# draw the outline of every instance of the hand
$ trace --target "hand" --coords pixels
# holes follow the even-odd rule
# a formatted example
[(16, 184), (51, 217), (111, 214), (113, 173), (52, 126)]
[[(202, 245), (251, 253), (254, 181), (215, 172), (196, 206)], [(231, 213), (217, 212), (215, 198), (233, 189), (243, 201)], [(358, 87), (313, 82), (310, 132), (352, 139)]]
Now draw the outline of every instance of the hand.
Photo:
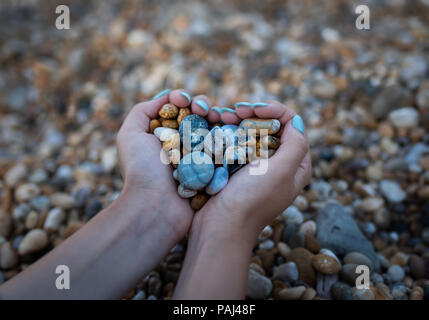
[[(304, 132), (304, 127), (301, 118), (294, 112), (278, 102), (272, 101), (268, 105), (252, 108), (248, 106), (238, 106), (235, 114), (221, 115), (224, 123), (237, 123), (237, 117), (242, 119), (253, 117), (278, 119), (284, 127), (281, 136), (281, 145), (273, 156), (268, 159), (267, 172), (262, 175), (250, 175), (251, 165), (248, 164), (232, 175), (226, 187), (218, 194), (210, 199), (196, 217), (198, 222), (194, 223), (196, 229), (202, 226), (208, 233), (213, 234), (224, 230), (254, 241), (263, 227), (272, 222), (274, 218), (290, 205), (302, 189), (309, 182), (311, 175), (311, 162), (307, 137)], [(213, 121), (219, 121), (211, 110), (208, 117)]]
[[(134, 199), (143, 201), (143, 194), (145, 199), (150, 199), (151, 205), (163, 212), (163, 219), (167, 219), (176, 231), (178, 240), (184, 236), (188, 230), (194, 213), (190, 206), (189, 199), (182, 199), (177, 192), (177, 185), (173, 178), (171, 165), (166, 165), (162, 163), (160, 158), (161, 144), (158, 138), (148, 131), (150, 120), (158, 117), (158, 112), (163, 105), (170, 102), (180, 108), (191, 106), (192, 112), (206, 117), (210, 101), (206, 96), (197, 96), (192, 100), (184, 90), (175, 90), (170, 93), (167, 89), (164, 94), (153, 100), (140, 103), (134, 106), (126, 118), (117, 135), (117, 146), (120, 170), (124, 179), (124, 193), (135, 195)], [(143, 205), (148, 206), (147, 202)]]

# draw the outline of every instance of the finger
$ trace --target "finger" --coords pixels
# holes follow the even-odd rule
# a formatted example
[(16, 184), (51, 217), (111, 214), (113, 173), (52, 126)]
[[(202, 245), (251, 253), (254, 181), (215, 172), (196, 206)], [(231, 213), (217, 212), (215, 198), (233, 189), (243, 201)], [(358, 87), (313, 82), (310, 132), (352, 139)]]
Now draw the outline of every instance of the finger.
[(211, 104), (210, 100), (207, 96), (203, 95), (198, 95), (192, 99), (191, 109), (193, 113), (201, 116), (204, 117), (208, 115)]
[(209, 122), (213, 124), (214, 123), (219, 123), (221, 120), (221, 108), (217, 106), (214, 106), (210, 108), (208, 114), (208, 118)]
[(311, 156), (310, 152), (308, 151), (298, 168), (295, 176), (294, 181), (295, 194), (299, 194), (304, 187), (309, 184), (311, 177), (312, 173)]
[(221, 113), (220, 117), (223, 123), (228, 124), (239, 124), (242, 119), (236, 115), (236, 110), (228, 107), (225, 107), (220, 109)]
[(134, 106), (129, 113), (125, 119), (122, 125), (120, 130), (125, 131), (149, 132), (149, 124), (150, 120), (156, 118), (161, 107), (165, 104), (169, 102), (168, 95), (164, 95), (154, 100), (139, 103)]
[(281, 138), (281, 145), (270, 159), (272, 163), (282, 171), (289, 174), (293, 173), (293, 177), (299, 166), (303, 160), (309, 149), (308, 139), (304, 131), (304, 124), (302, 119), (299, 115), (295, 115), (291, 120), (286, 123)]
[(249, 102), (245, 101), (240, 101), (242, 102), (238, 102), (234, 105), (236, 112), (237, 116), (242, 119), (245, 119), (250, 118), (254, 116), (253, 104)]
[(169, 101), (173, 104), (178, 107), (188, 107), (191, 103), (191, 97), (186, 91), (182, 89), (178, 89), (171, 92), (169, 96)]
[(261, 118), (265, 118), (278, 119), (283, 126), (295, 116), (296, 112), (277, 101), (267, 101), (267, 105), (260, 104), (254, 103), (254, 112), (257, 117)]

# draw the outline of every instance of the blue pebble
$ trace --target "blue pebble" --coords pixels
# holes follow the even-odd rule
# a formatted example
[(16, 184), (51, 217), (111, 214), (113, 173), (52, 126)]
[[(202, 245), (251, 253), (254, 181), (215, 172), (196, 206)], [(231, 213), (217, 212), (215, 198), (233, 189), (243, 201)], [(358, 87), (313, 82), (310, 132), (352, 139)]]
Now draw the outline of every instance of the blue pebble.
[[(179, 128), (179, 132), (180, 138), (186, 149), (192, 150), (198, 145), (203, 142), (206, 135), (208, 131), (208, 124), (206, 120), (200, 116), (195, 114), (193, 114), (184, 118), (180, 124)], [(188, 147), (190, 142), (190, 148)]]
[(200, 190), (204, 188), (209, 183), (213, 176), (214, 172), (214, 165), (211, 158), (203, 152), (195, 151), (184, 156), (179, 163), (177, 170), (179, 182), (187, 189), (196, 190)]
[(215, 171), (212, 179), (206, 188), (206, 190), (207, 194), (212, 195), (213, 195), (219, 192), (227, 185), (229, 176), (227, 169), (223, 167), (217, 167)]

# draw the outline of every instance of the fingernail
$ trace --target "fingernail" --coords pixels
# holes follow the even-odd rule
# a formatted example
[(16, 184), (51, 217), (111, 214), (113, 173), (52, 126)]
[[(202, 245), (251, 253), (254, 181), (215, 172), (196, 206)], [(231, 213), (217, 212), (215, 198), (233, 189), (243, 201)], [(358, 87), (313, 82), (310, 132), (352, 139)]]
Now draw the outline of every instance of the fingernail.
[(268, 103), (260, 102), (256, 102), (258, 103), (253, 103), (252, 108), (259, 107), (264, 107), (269, 105)]
[(152, 100), (155, 100), (165, 95), (170, 93), (170, 89), (167, 89), (159, 93), (152, 98)]
[(206, 111), (208, 111), (208, 107), (207, 103), (203, 100), (199, 100), (195, 101), (196, 104)]
[(220, 115), (222, 114), (222, 110), (220, 108), (216, 107), (213, 107), (210, 109), (216, 112)]
[(303, 120), (299, 115), (295, 115), (292, 120), (292, 126), (303, 134), (304, 134), (304, 125)]
[(221, 113), (224, 112), (236, 113), (237, 112), (233, 109), (224, 107), (225, 108), (221, 108)]
[(188, 93), (184, 92), (180, 92), (181, 95), (185, 97), (188, 101), (190, 103), (191, 102), (191, 98)]
[(242, 106), (252, 107), (252, 104), (248, 102), (239, 102), (235, 104), (234, 105), (235, 108)]

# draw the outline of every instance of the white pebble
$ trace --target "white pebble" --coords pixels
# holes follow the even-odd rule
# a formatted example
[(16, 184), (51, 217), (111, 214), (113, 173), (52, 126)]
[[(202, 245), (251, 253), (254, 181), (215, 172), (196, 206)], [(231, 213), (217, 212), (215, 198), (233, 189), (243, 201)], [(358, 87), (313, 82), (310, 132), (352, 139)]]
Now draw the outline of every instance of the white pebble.
[(54, 231), (58, 230), (61, 224), (64, 220), (66, 216), (64, 211), (62, 209), (58, 208), (52, 208), (54, 209), (50, 210), (45, 221), (44, 225), (44, 229), (50, 231)]
[(287, 224), (291, 224), (296, 226), (301, 225), (304, 219), (302, 213), (294, 206), (291, 206), (286, 209), (286, 211), (285, 209), (281, 215)]

